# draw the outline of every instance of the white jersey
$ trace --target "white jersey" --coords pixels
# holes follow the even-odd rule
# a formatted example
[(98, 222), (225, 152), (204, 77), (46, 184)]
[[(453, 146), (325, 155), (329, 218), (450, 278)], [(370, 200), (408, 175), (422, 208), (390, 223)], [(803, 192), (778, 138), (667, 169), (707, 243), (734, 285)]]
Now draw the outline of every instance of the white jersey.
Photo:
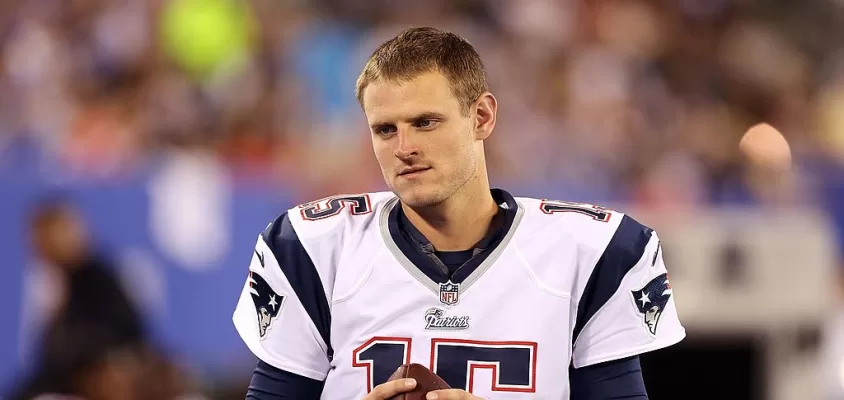
[(276, 220), (259, 236), (246, 283), (232, 319), (243, 340), (259, 359), (280, 369), (325, 382), (321, 399), (359, 400), (406, 362), (426, 365), (451, 385), (487, 399), (569, 399), (569, 370), (640, 354), (675, 344), (684, 338), (686, 332), (679, 321), (656, 233), (622, 213), (584, 204), (513, 197), (499, 190), (500, 205), (508, 214), (501, 239), (473, 265), (465, 265), (450, 278), (439, 277), (423, 257), (397, 238), (392, 219), (400, 205), (393, 192), (334, 197), (292, 208)]

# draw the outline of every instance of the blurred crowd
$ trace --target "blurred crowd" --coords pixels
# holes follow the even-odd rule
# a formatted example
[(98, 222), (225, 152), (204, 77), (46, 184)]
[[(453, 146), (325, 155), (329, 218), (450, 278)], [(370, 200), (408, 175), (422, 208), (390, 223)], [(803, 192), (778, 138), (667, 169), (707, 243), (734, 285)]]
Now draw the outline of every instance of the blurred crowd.
[[(375, 0), (280, 1), (276, 0), (11, 0), (0, 3), (0, 153), (0, 169), (20, 164), (15, 155), (36, 153), (34, 166), (46, 174), (61, 172), (85, 179), (120, 179), (149, 167), (171, 152), (214, 156), (231, 170), (239, 183), (277, 186), (303, 200), (333, 192), (381, 189), (383, 185), (372, 156), (365, 121), (353, 94), (354, 81), (368, 54), (381, 41), (407, 26), (432, 25), (457, 31), (474, 43), (486, 61), (493, 90), (500, 100), (499, 130), (488, 144), (495, 183), (523, 194), (588, 201), (621, 201), (660, 206), (735, 203), (784, 203), (815, 200), (817, 178), (840, 176), (844, 150), (841, 109), (844, 105), (844, 58), (841, 52), (842, 6), (833, 1), (636, 0), (431, 0), (414, 2)], [(767, 121), (786, 136), (795, 164), (755, 164), (737, 146), (748, 126)]]

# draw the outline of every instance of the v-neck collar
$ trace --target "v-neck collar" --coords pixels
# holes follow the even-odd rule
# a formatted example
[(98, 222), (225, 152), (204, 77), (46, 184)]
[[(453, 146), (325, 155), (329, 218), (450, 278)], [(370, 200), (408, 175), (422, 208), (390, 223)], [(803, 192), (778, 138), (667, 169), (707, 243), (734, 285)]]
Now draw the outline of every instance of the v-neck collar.
[(461, 292), (470, 286), (491, 266), (509, 242), (520, 221), (524, 211), (510, 194), (500, 189), (492, 189), (491, 194), (503, 213), (503, 223), (499, 228), (492, 231), (475, 246), (474, 256), (449, 277), (447, 273), (448, 269), (436, 256), (432, 244), (406, 219), (397, 197), (392, 199), (386, 206), (381, 216), (381, 232), (386, 244), (399, 262), (417, 279), (436, 293), (440, 293), (442, 285), (455, 284)]
[[(515, 209), (511, 208), (501, 190), (493, 189), (492, 192), (495, 200), (498, 206), (498, 215), (495, 216), (493, 222), (498, 223), (497, 219), (503, 218), (504, 222), (488, 233), (477, 243), (473, 247), (473, 257), (490, 248), (500, 241), (506, 232), (506, 224), (508, 219), (507, 210), (510, 209), (510, 224), (512, 224), (512, 218), (515, 214)], [(411, 240), (421, 247), (426, 254), (433, 254), (436, 250), (431, 243), (409, 220), (404, 212), (402, 207), (396, 206), (391, 212), (396, 214), (395, 216), (391, 215), (391, 219), (393, 218), (397, 219), (399, 230), (407, 234)], [(397, 242), (400, 239), (396, 237)], [(508, 193), (506, 197), (510, 197)], [(511, 203), (515, 204), (515, 200)]]

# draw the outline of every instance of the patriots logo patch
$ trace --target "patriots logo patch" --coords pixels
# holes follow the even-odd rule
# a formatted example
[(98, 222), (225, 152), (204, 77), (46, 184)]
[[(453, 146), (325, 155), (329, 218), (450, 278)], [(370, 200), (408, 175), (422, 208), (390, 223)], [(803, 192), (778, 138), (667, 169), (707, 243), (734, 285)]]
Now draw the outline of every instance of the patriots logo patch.
[(672, 294), (672, 290), (666, 273), (663, 273), (650, 281), (645, 287), (631, 292), (635, 304), (639, 313), (643, 315), (643, 322), (652, 335), (656, 335), (658, 324), (661, 317)]
[(277, 318), (284, 304), (285, 297), (274, 292), (270, 286), (260, 275), (250, 271), (249, 276), (249, 286), (251, 295), (257, 314), (260, 338), (264, 340), (272, 324)]

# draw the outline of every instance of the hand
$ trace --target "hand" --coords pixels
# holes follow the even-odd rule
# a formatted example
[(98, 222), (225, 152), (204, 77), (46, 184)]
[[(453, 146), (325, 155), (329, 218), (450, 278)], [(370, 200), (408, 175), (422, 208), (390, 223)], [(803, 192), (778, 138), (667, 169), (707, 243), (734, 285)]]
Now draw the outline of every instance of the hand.
[(416, 387), (416, 383), (415, 379), (410, 378), (408, 379), (399, 379), (381, 384), (375, 387), (363, 400), (387, 400), (399, 394), (411, 391)]
[(430, 392), (426, 395), (426, 400), (484, 400), (481, 398), (473, 395), (463, 390), (457, 389), (444, 389), (446, 390), (441, 390)]

